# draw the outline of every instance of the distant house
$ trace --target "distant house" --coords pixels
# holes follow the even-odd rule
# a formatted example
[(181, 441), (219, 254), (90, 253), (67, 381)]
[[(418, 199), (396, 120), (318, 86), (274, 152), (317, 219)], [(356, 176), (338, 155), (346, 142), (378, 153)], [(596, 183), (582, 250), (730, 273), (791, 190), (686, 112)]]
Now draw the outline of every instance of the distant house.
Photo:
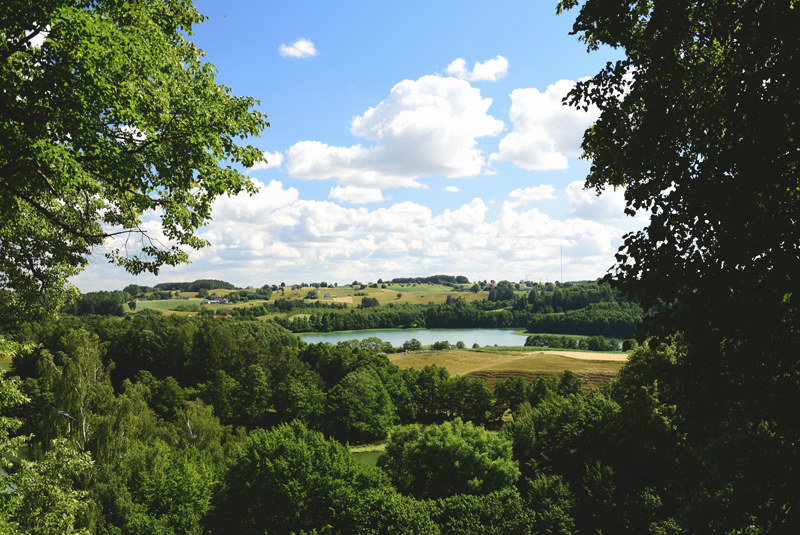
[(228, 300), (224, 298), (216, 296), (210, 296), (204, 301), (204, 305), (206, 300), (208, 303), (227, 304)]
[(327, 298), (331, 297), (333, 296), (329, 293), (326, 293), (324, 297)]

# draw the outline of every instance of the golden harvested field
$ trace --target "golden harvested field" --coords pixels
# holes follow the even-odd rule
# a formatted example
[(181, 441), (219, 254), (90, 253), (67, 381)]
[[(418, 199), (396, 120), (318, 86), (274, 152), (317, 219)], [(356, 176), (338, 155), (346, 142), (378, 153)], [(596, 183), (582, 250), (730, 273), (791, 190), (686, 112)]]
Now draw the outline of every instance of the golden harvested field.
[(463, 375), (482, 378), (493, 392), (496, 381), (514, 376), (522, 377), (531, 382), (539, 378), (555, 374), (560, 375), (566, 370), (570, 370), (583, 381), (586, 388), (598, 387), (612, 379), (618, 378), (620, 369), (625, 361), (617, 360), (625, 355), (617, 354), (588, 353), (596, 359), (614, 358), (616, 360), (586, 360), (586, 353), (576, 353), (577, 358), (567, 358), (568, 352), (534, 352), (530, 353), (471, 350), (452, 350), (450, 351), (426, 351), (407, 354), (390, 355), (390, 360), (401, 368), (414, 368), (421, 369), (428, 365), (433, 364), (447, 368), (451, 375)]

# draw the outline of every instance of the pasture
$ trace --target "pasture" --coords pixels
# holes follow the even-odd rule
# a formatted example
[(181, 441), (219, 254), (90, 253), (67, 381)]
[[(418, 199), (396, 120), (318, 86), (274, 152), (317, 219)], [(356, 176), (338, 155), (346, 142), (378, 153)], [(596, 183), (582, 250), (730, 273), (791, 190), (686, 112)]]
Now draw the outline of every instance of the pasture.
[[(488, 292), (477, 292), (456, 290), (448, 286), (431, 284), (409, 284), (387, 284), (385, 288), (374, 288), (368, 287), (362, 290), (348, 286), (322, 288), (316, 289), (320, 299), (307, 301), (320, 301), (324, 303), (344, 303), (347, 308), (355, 308), (360, 304), (362, 297), (376, 298), (381, 306), (392, 304), (426, 304), (430, 303), (441, 304), (445, 303), (448, 296), (465, 298), (469, 302), (488, 299)], [(180, 292), (181, 297), (190, 297), (189, 300), (172, 299), (153, 301), (137, 301), (137, 311), (152, 309), (160, 310), (166, 314), (176, 314), (185, 315), (189, 313), (170, 310), (181, 304), (199, 304), (203, 300), (194, 292)], [(294, 290), (288, 287), (275, 291), (268, 303), (283, 298), (290, 300), (303, 300), (314, 287), (306, 286)], [(252, 304), (265, 302), (260, 300), (252, 300), (247, 303), (212, 304), (213, 309), (221, 309), (248, 306)], [(208, 294), (224, 297), (231, 293), (231, 290), (211, 290)], [(515, 292), (522, 295), (528, 292)], [(396, 297), (398, 293), (402, 294), (401, 298)], [(330, 297), (324, 296), (330, 293)]]
[[(387, 284), (385, 288), (374, 288), (368, 287), (362, 290), (358, 288), (352, 288), (348, 286), (321, 288), (317, 290), (321, 302), (346, 302), (348, 307), (356, 307), (360, 302), (362, 297), (369, 297), (377, 299), (382, 307), (391, 303), (400, 304), (424, 304), (433, 303), (440, 304), (445, 302), (448, 295), (455, 297), (462, 297), (469, 301), (481, 300), (488, 298), (488, 292), (480, 292), (476, 294), (469, 291), (460, 291), (444, 285), (422, 284)], [(284, 297), (291, 300), (296, 299), (303, 299), (313, 287), (306, 286), (300, 289), (285, 288), (284, 292), (278, 291), (273, 294), (273, 299)], [(323, 297), (330, 292), (331, 297)], [(402, 294), (401, 298), (397, 298), (398, 293)]]

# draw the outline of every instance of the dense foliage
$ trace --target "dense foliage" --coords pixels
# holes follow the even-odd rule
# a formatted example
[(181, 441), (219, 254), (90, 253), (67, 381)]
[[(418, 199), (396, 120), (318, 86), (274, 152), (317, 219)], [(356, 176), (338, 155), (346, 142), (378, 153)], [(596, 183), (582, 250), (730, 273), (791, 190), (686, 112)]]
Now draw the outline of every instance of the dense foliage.
[[(663, 339), (681, 332), (688, 346), (685, 356), (649, 375), (649, 387), (669, 392), (669, 402), (677, 406), (679, 428), (704, 466), (706, 491), (687, 510), (682, 525), (723, 533), (755, 533), (795, 529), (800, 523), (800, 482), (795, 475), (800, 468), (800, 413), (785, 409), (800, 401), (798, 270), (800, 263), (800, 177), (797, 164), (800, 135), (800, 36), (796, 30), (800, 15), (796, 3), (753, 0), (722, 2), (585, 0), (573, 28), (590, 50), (605, 45), (623, 50), (624, 57), (576, 86), (569, 99), (576, 106), (596, 105), (601, 114), (587, 134), (582, 145), (591, 165), (587, 188), (624, 188), (628, 212), (649, 212), (649, 226), (626, 236), (609, 277), (614, 287), (662, 310), (647, 320), (646, 329)], [(577, 0), (564, 0), (558, 9), (575, 7)]]
[(370, 311), (346, 309), (343, 303), (328, 303), (276, 300), (272, 307), (257, 306), (239, 310), (239, 314), (254, 316), (266, 314), (272, 310), (288, 311), (308, 307), (310, 316), (275, 318), (276, 323), (293, 332), (323, 332), (388, 328), (495, 328), (510, 327), (525, 328), (530, 332), (628, 337), (634, 334), (644, 315), (642, 309), (635, 303), (629, 303), (618, 293), (613, 291), (606, 285), (587, 283), (559, 288), (552, 286), (529, 291), (527, 298), (521, 298), (511, 293), (509, 300), (483, 300), (469, 302), (461, 298), (449, 296), (445, 304), (414, 305), (408, 304), (376, 307), (377, 300), (366, 297)]
[[(133, 273), (158, 272), (160, 266), (186, 262), (188, 253), (180, 247), (200, 247), (207, 243), (195, 234), (210, 219), (212, 201), (221, 194), (255, 190), (250, 181), (229, 164), (235, 162), (249, 168), (264, 155), (254, 147), (240, 145), (238, 140), (258, 134), (267, 125), (264, 114), (252, 110), (254, 99), (234, 96), (229, 89), (215, 83), (215, 68), (202, 61), (203, 52), (187, 39), (194, 25), (204, 20), (191, 2), (175, 1), (134, 2), (57, 0), (33, 3), (23, 0), (7, 0), (0, 6), (0, 109), (2, 113), (0, 127), (0, 247), (5, 252), (0, 259), (0, 288), (10, 290), (0, 302), (0, 316), (22, 317), (56, 311), (72, 295), (66, 279), (81, 271), (93, 249), (112, 237), (116, 239), (106, 258)], [(159, 213), (162, 242), (142, 225), (143, 213)]]
[(423, 277), (401, 277), (392, 279), (391, 283), (400, 284), (460, 284), (465, 284), (469, 283), (468, 279), (463, 276), (439, 275), (433, 275), (435, 276)]

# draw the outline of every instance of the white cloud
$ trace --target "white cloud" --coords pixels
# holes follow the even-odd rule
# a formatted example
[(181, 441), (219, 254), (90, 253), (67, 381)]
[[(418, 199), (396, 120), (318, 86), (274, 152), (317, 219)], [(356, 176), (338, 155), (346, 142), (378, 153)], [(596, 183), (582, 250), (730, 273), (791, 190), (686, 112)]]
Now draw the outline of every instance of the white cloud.
[(436, 175), (452, 178), (478, 175), (486, 163), (484, 154), (477, 146), (476, 138), (499, 135), (505, 127), (504, 123), (487, 114), (493, 99), (481, 97), (480, 90), (472, 87), (466, 81), (430, 75), (416, 80), (404, 80), (393, 87), (387, 99), (353, 119), (350, 130), (352, 134), (375, 144), (367, 147), (360, 144), (348, 147), (333, 146), (317, 141), (302, 141), (289, 148), (287, 168), (291, 177), (322, 180), (336, 178), (340, 184), (364, 188), (421, 187), (418, 178), (425, 175)]
[(623, 189), (607, 189), (599, 196), (592, 190), (585, 190), (583, 181), (573, 181), (566, 188), (566, 199), (572, 209), (571, 215), (577, 217), (599, 221), (603, 220), (624, 219), (628, 217), (624, 212), (626, 205)]
[(509, 195), (509, 197), (519, 199), (519, 201), (536, 201), (554, 199), (558, 199), (555, 195), (555, 188), (551, 185), (543, 185), (527, 188), (514, 190)]
[(297, 201), (300, 193), (294, 188), (283, 189), (283, 182), (272, 180), (266, 185), (254, 178), (253, 182), (258, 191), (253, 196), (243, 193), (230, 197), (225, 196), (217, 198), (212, 207), (212, 216), (215, 224), (226, 224), (231, 222), (264, 223), (272, 211), (288, 206)]
[(280, 44), (279, 50), (280, 54), (285, 57), (294, 57), (299, 58), (313, 56), (317, 56), (317, 51), (313, 42), (303, 38), (301, 38), (291, 45)]
[(25, 38), (29, 37), (35, 32), (37, 32), (33, 36), (28, 43), (28, 46), (32, 48), (37, 48), (41, 47), (49, 34), (50, 29), (51, 29), (49, 25), (44, 26), (46, 27), (36, 30), (25, 30)]
[(496, 58), (488, 60), (482, 63), (478, 62), (475, 63), (471, 72), (466, 69), (466, 61), (462, 58), (457, 59), (447, 66), (446, 71), (449, 74), (463, 80), (474, 81), (495, 81), (505, 76), (508, 69), (508, 60), (499, 55)]
[(579, 157), (582, 153), (580, 148), (584, 131), (599, 117), (599, 111), (593, 105), (587, 112), (563, 105), (562, 100), (576, 83), (569, 80), (562, 80), (549, 86), (545, 92), (541, 94), (536, 88), (516, 89), (510, 94), (512, 105), (510, 111), (510, 118), (515, 128), (499, 142), (499, 152), (490, 155), (490, 162), (509, 161), (526, 170), (544, 170), (563, 169), (568, 167), (567, 157)]
[(249, 171), (256, 171), (274, 168), (280, 168), (285, 158), (283, 154), (277, 151), (273, 153), (263, 152), (263, 156), (268, 160), (265, 162), (257, 162)]
[(461, 189), (455, 186), (447, 186), (442, 190), (444, 191), (453, 193), (457, 193), (461, 191)]
[[(296, 189), (274, 180), (266, 184), (256, 182), (259, 190), (253, 197), (245, 194), (217, 199), (213, 207), (213, 221), (200, 235), (211, 242), (211, 247), (189, 252), (193, 265), (163, 268), (160, 278), (138, 277), (135, 282), (145, 285), (168, 280), (223, 279), (242, 286), (284, 282), (337, 281), (341, 284), (354, 279), (375, 280), (379, 277), (417, 276), (435, 273), (463, 274), (473, 279), (480, 275), (496, 279), (518, 280), (526, 273), (538, 276), (548, 274), (551, 281), (560, 278), (560, 251), (563, 246), (564, 278), (568, 280), (592, 279), (602, 275), (612, 264), (623, 234), (631, 229), (586, 218), (608, 214), (580, 190), (580, 183), (571, 184), (566, 193), (575, 211), (564, 219), (556, 219), (535, 208), (528, 210), (521, 201), (503, 202), (494, 210), (481, 197), (436, 214), (427, 206), (407, 201), (371, 210), (364, 207), (348, 207), (332, 201), (303, 200)], [(132, 280), (117, 268), (98, 263), (73, 281), (84, 291), (99, 289), (118, 289)], [(161, 236), (157, 221), (148, 221), (145, 228), (156, 236)], [(345, 188), (334, 189), (346, 197), (359, 190)]]
[(328, 198), (346, 201), (356, 204), (364, 204), (384, 201), (389, 199), (384, 197), (380, 189), (367, 188), (363, 188), (355, 186), (347, 186), (343, 187), (338, 186), (331, 188)]

